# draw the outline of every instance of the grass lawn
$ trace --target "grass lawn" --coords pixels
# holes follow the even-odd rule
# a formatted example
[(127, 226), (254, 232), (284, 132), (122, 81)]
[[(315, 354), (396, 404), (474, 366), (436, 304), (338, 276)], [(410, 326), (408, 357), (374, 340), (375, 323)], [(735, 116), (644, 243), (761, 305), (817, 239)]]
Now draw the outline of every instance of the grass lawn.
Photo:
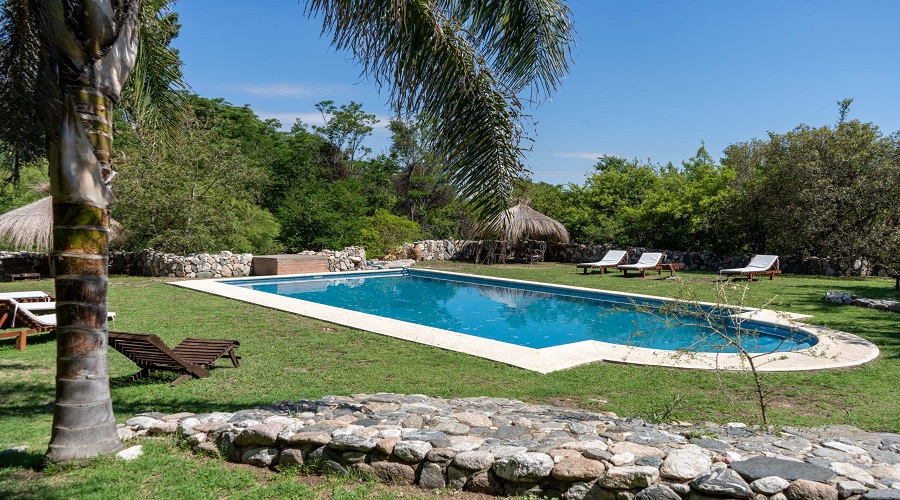
[[(544, 375), (461, 354), (368, 333), (166, 285), (164, 279), (111, 277), (109, 308), (117, 313), (114, 329), (157, 334), (172, 346), (187, 336), (240, 339), (242, 363), (236, 370), (225, 360), (219, 361), (208, 379), (190, 380), (172, 389), (168, 385), (175, 375), (163, 374), (135, 383), (126, 380), (137, 368), (117, 352), (109, 352), (113, 405), (120, 422), (141, 411), (178, 412), (232, 411), (279, 401), (366, 392), (418, 393), (446, 397), (487, 395), (615, 412), (621, 416), (658, 417), (677, 400), (666, 419), (673, 420), (757, 423), (750, 376), (599, 363)], [(349, 480), (306, 480), (192, 457), (166, 441), (146, 443), (147, 459), (127, 465), (103, 459), (81, 466), (37, 472), (49, 440), (52, 411), (55, 341), (52, 334), (30, 335), (26, 352), (15, 351), (12, 339), (0, 340), (0, 449), (28, 445), (28, 452), (0, 457), (0, 497), (125, 497), (220, 498), (226, 496), (332, 498), (408, 497), (412, 494)], [(806, 373), (762, 374), (770, 390), (770, 421), (779, 425), (849, 424), (875, 431), (900, 431), (900, 402), (896, 395), (896, 381), (900, 379), (900, 314), (825, 303), (822, 298), (826, 291), (839, 290), (874, 298), (900, 298), (891, 280), (872, 278), (832, 278), (783, 275), (749, 284), (745, 304), (814, 315), (809, 322), (857, 334), (880, 346), (882, 359), (858, 369)], [(571, 265), (553, 264), (484, 266), (436, 261), (422, 266), (478, 274), (663, 296), (715, 300), (713, 273), (680, 273), (681, 280), (625, 278), (618, 274), (584, 276)], [(35, 289), (52, 290), (52, 280), (0, 284), (0, 291)], [(733, 294), (737, 297), (746, 282), (738, 282)]]

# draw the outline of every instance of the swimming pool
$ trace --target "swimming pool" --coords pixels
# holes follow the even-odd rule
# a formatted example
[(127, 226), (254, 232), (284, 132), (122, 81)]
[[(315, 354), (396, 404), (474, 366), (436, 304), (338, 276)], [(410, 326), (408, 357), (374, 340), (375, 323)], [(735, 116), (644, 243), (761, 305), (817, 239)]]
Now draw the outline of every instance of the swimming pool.
[(789, 328), (747, 321), (737, 322), (733, 319), (734, 309), (717, 310), (709, 306), (650, 299), (595, 292), (562, 291), (538, 285), (514, 285), (480, 277), (453, 275), (437, 275), (428, 271), (404, 270), (357, 276), (318, 276), (228, 281), (230, 285), (355, 311), (537, 349), (590, 340), (662, 350), (692, 349), (701, 352), (738, 352), (736, 347), (727, 344), (723, 335), (738, 339), (749, 352), (791, 351), (812, 347), (818, 341), (815, 337)]
[(478, 356), (545, 373), (598, 360), (695, 368), (743, 369), (745, 360), (721, 347), (711, 328), (733, 332), (738, 324), (746, 346), (758, 343), (753, 349), (763, 352), (780, 350), (756, 362), (766, 370), (804, 370), (851, 366), (873, 360), (879, 353), (871, 343), (852, 335), (796, 323), (797, 315), (747, 308), (718, 308), (713, 304), (694, 303), (690, 305), (664, 298), (427, 270), (406, 269), (335, 274), (180, 281), (174, 285), (245, 301), (386, 335)]

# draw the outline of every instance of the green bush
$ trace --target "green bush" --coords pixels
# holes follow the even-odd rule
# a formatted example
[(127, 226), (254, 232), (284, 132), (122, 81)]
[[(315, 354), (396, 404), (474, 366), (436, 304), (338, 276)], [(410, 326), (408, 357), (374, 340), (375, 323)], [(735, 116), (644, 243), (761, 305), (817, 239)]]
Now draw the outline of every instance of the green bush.
[(401, 244), (418, 238), (420, 234), (420, 228), (419, 224), (404, 217), (393, 215), (385, 209), (378, 209), (372, 216), (366, 217), (364, 227), (359, 231), (358, 244), (366, 249), (367, 255), (377, 258), (381, 257), (389, 253)]

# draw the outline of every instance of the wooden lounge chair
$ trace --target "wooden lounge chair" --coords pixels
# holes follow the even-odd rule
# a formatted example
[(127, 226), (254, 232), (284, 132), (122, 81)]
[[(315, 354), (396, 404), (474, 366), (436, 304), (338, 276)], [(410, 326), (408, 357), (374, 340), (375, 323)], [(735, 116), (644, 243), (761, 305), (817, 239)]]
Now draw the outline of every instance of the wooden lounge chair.
[(183, 341), (174, 348), (169, 348), (157, 335), (109, 331), (109, 346), (120, 352), (138, 365), (141, 370), (131, 377), (136, 380), (158, 370), (169, 371), (183, 374), (169, 385), (173, 387), (192, 377), (203, 378), (210, 376), (208, 369), (218, 358), (229, 357), (236, 368), (239, 366), (237, 354), (233, 351), (241, 344), (236, 340), (206, 339), (190, 338)]
[[(16, 349), (21, 350), (26, 349), (27, 341), (26, 336), (30, 334), (48, 332), (56, 329), (57, 323), (55, 311), (56, 302), (22, 302), (9, 298), (0, 298), (0, 328), (12, 328), (21, 327), (17, 331), (0, 331), (0, 338), (16, 337)], [(115, 312), (108, 312), (108, 319), (113, 320), (115, 316)]]
[(782, 272), (779, 269), (779, 260), (777, 255), (755, 255), (745, 267), (741, 268), (723, 269), (718, 272), (720, 276), (725, 275), (746, 276), (749, 281), (753, 281), (755, 275), (769, 275), (770, 280), (774, 279), (774, 275)]
[(589, 269), (591, 270), (599, 268), (602, 276), (607, 268), (615, 267), (619, 265), (627, 262), (627, 252), (619, 250), (609, 250), (606, 254), (600, 261), (580, 263), (575, 266), (578, 268), (582, 268), (586, 275)]
[(662, 271), (662, 262), (664, 257), (664, 253), (644, 252), (636, 264), (623, 264), (616, 266), (627, 278), (627, 272), (630, 270), (641, 271), (641, 277), (645, 277), (646, 272), (647, 270), (656, 269), (661, 276)]
[(33, 266), (24, 259), (16, 257), (11, 257), (0, 260), (0, 274), (7, 276), (10, 281), (29, 279), (40, 279), (41, 277), (40, 273), (34, 272)]

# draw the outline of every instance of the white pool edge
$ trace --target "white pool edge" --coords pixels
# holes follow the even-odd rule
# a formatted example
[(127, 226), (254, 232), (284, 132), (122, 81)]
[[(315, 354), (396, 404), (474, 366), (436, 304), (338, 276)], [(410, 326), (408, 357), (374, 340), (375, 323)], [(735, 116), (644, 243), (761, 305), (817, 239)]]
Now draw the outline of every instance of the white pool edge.
[[(746, 370), (745, 361), (737, 354), (678, 352), (620, 345), (596, 341), (588, 341), (537, 349), (334, 307), (229, 285), (229, 281), (262, 280), (302, 277), (346, 278), (389, 272), (404, 272), (400, 269), (341, 273), (313, 273), (289, 275), (174, 281), (169, 284), (346, 326), (379, 334), (472, 355), (545, 374), (598, 361), (692, 369)], [(743, 307), (741, 315), (757, 322), (787, 326), (819, 338), (818, 343), (809, 349), (757, 356), (753, 362), (759, 371), (805, 371), (846, 368), (862, 365), (877, 359), (880, 350), (873, 343), (848, 333), (805, 324), (796, 321), (810, 316)], [(430, 270), (426, 273), (468, 277), (572, 291), (609, 294), (623, 297), (670, 301), (676, 299), (579, 287)]]

